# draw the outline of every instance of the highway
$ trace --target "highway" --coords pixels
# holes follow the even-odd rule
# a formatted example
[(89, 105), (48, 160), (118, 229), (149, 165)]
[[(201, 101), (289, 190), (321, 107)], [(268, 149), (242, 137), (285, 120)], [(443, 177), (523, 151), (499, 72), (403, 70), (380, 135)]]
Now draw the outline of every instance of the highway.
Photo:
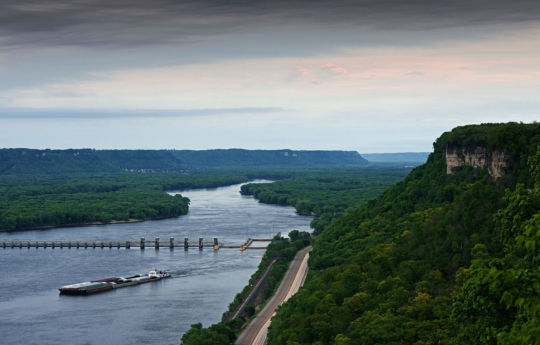
[(292, 261), (282, 281), (275, 294), (270, 299), (264, 307), (249, 324), (239, 336), (235, 344), (238, 345), (264, 345), (266, 341), (267, 331), (272, 317), (275, 313), (276, 308), (283, 303), (296, 293), (303, 284), (307, 275), (308, 269), (307, 260), (308, 262), (309, 254), (313, 247), (308, 246), (297, 253), (295, 257)]

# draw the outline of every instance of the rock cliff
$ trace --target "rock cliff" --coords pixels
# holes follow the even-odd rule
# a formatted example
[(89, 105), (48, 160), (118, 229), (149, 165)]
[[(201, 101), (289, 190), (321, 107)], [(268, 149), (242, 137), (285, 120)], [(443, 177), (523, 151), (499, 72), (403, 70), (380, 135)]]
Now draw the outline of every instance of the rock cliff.
[(503, 150), (499, 150), (487, 151), (486, 148), (480, 146), (472, 147), (447, 146), (445, 152), (447, 170), (447, 174), (452, 174), (456, 168), (463, 166), (470, 166), (474, 168), (487, 168), (491, 177), (495, 180), (503, 176), (507, 168), (509, 167), (511, 158), (509, 154)]

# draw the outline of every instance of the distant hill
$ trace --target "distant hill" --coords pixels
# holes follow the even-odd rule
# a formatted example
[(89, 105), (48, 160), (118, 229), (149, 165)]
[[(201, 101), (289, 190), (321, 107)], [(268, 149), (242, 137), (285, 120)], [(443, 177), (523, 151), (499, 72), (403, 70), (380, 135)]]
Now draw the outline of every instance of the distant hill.
[(38, 174), (74, 173), (91, 172), (89, 173), (130, 171), (147, 172), (179, 172), (200, 169), (226, 167), (314, 167), (337, 166), (357, 166), (366, 165), (367, 161), (355, 151), (305, 151), (283, 150), (254, 150), (232, 149), (204, 150), (199, 151), (191, 150), (97, 150), (91, 149), (43, 150), (16, 148), (18, 149), (0, 149), (0, 174)]
[(422, 164), (426, 162), (430, 152), (403, 152), (401, 153), (363, 153), (362, 156), (370, 162), (375, 163), (415, 163)]

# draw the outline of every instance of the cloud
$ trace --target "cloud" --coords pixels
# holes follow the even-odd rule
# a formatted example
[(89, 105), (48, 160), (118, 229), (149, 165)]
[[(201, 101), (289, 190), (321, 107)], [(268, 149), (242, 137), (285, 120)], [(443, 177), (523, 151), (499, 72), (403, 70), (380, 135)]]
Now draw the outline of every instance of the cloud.
[(301, 66), (297, 68), (297, 71), (299, 75), (303, 76), (307, 76), (311, 74), (311, 72), (306, 68)]
[[(522, 120), (538, 118), (538, 81), (540, 77), (540, 2), (536, 0), (455, 0), (449, 1), (417, 0), (284, 0), (264, 1), (242, 0), (1, 0), (0, 7), (0, 128), (3, 144), (17, 146), (28, 142), (53, 141), (64, 135), (66, 145), (74, 145), (90, 126), (94, 129), (87, 136), (88, 143), (100, 142), (104, 130), (110, 133), (111, 147), (121, 147), (129, 140), (134, 147), (146, 141), (138, 134), (155, 125), (155, 134), (146, 138), (148, 145), (178, 145), (180, 138), (204, 146), (213, 140), (222, 140), (215, 147), (231, 145), (229, 140), (242, 140), (251, 134), (250, 146), (256, 145), (274, 132), (296, 141), (303, 134), (302, 142), (331, 146), (357, 145), (364, 132), (380, 142), (390, 139), (401, 143), (404, 130), (388, 131), (387, 125), (409, 125), (412, 133), (424, 115), (431, 118), (446, 130), (461, 122), (505, 117), (517, 112)], [(318, 140), (331, 127), (337, 128), (327, 136), (335, 141)], [(234, 135), (224, 135), (223, 126), (234, 129)], [(380, 130), (372, 126), (375, 120), (380, 121)], [(494, 99), (509, 102), (495, 105)], [(429, 147), (433, 138), (430, 134), (426, 142)], [(347, 116), (338, 116), (341, 111), (349, 111)], [(124, 130), (131, 125), (129, 136)], [(431, 132), (436, 137), (440, 128)]]
[(426, 99), (473, 97), (488, 95), (502, 99), (511, 97), (521, 99), (534, 98), (538, 91), (537, 81), (540, 76), (540, 43), (532, 38), (540, 33), (537, 29), (532, 31), (520, 31), (520, 37), (502, 36), (497, 39), (470, 42), (458, 41), (433, 47), (395, 47), (391, 46), (349, 49), (338, 52), (323, 52), (311, 57), (274, 57), (226, 59), (151, 68), (128, 68), (102, 72), (58, 82), (0, 92), (0, 107), (11, 108), (92, 109), (199, 109), (215, 108), (224, 109), (278, 107), (289, 109), (327, 109), (352, 108), (374, 104), (400, 105), (412, 109)]
[(327, 63), (319, 67), (323, 70), (332, 72), (334, 74), (340, 75), (348, 73), (346, 69), (344, 68), (331, 63)]
[(0, 6), (0, 35), (4, 41), (3, 45), (14, 48), (28, 46), (103, 46), (108, 47), (151, 45), (163, 43), (190, 43), (198, 40), (202, 37), (225, 33), (241, 25), (240, 18), (229, 17), (222, 11), (212, 10), (194, 2), (184, 2), (157, 0), (151, 2), (138, 0), (126, 1), (80, 0), (67, 5), (59, 1), (48, 1), (44, 3), (25, 0), (19, 1), (3, 0)]
[(43, 109), (21, 108), (0, 108), (0, 119), (98, 119), (125, 118), (167, 118), (200, 117), (233, 114), (251, 114), (274, 113), (279, 113), (285, 110), (277, 107), (247, 107), (245, 108), (185, 109), (142, 109), (138, 110), (128, 109), (123, 110), (121, 109), (108, 110), (98, 109)]
[(0, 6), (0, 35), (4, 46), (19, 47), (27, 45), (122, 46), (155, 45), (165, 43), (187, 44), (233, 33), (242, 33), (280, 27), (307, 29), (314, 26), (359, 28), (378, 31), (415, 30), (512, 23), (532, 23), (540, 19), (540, 2), (528, 0), (489, 0), (457, 0), (449, 2), (426, 0), (403, 1), (399, 0), (343, 0), (314, 2), (310, 0), (240, 1), (203, 0), (193, 1), (161, 0), (81, 0), (68, 2), (57, 0), (42, 1), (34, 0), (3, 0)]
[[(540, 22), (540, 2), (525, 0), (456, 0), (449, 2), (426, 0), (347, 0), (325, 1), (291, 0), (259, 1), (237, 0), (232, 1), (212, 0), (72, 0), (1, 0), (0, 5), (0, 92), (74, 80), (88, 80), (97, 72), (111, 73), (118, 70), (192, 64), (237, 59), (294, 57), (299, 58), (337, 54), (349, 49), (391, 46), (408, 47), (440, 46), (459, 40), (477, 41), (505, 35), (512, 30), (519, 31), (523, 25), (533, 25)], [(321, 72), (318, 66), (305, 66), (313, 75)], [(350, 74), (355, 67), (346, 65)]]

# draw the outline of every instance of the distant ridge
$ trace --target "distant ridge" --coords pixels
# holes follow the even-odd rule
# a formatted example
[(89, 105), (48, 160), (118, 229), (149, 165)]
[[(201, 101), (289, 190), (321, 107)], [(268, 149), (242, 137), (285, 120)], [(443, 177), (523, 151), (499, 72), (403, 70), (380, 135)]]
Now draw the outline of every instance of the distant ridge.
[(362, 156), (370, 162), (379, 163), (396, 163), (400, 162), (409, 163), (422, 163), (422, 164), (426, 162), (430, 152), (403, 152), (399, 153), (362, 153)]
[(143, 172), (183, 172), (196, 169), (246, 167), (314, 167), (337, 166), (361, 166), (369, 163), (356, 151), (322, 151), (270, 150), (221, 149), (209, 150), (99, 150), (89, 149), (43, 150), (16, 148), (14, 149), (0, 149), (0, 174), (48, 174), (116, 172), (126, 171)]

